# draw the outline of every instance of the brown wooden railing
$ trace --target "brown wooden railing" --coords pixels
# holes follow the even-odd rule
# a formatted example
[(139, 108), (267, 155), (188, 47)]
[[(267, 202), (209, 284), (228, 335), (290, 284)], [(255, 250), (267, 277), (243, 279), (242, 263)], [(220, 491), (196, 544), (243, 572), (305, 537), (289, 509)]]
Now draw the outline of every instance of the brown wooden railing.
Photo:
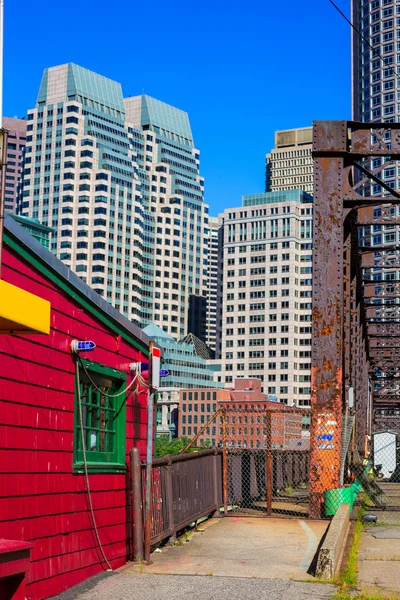
[[(223, 504), (222, 493), (222, 451), (214, 448), (207, 450), (174, 456), (166, 456), (162, 458), (153, 460), (152, 466), (151, 515), (151, 546), (167, 538), (174, 539), (177, 532), (199, 519), (219, 510)], [(145, 495), (145, 464), (140, 463), (138, 453), (134, 448), (131, 452), (131, 465), (133, 500), (133, 552), (134, 558), (140, 559), (149, 552), (143, 552), (143, 529), (145, 525), (143, 521), (143, 507)]]

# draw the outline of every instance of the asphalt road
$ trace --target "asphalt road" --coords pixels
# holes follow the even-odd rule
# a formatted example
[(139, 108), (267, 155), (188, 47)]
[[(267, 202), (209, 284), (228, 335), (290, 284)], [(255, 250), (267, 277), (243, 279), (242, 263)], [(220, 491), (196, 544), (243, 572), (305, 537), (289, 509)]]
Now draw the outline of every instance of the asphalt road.
[(129, 573), (122, 572), (98, 576), (52, 599), (55, 600), (155, 600), (187, 599), (194, 600), (320, 600), (332, 599), (337, 589), (332, 585), (272, 579), (254, 579), (234, 577), (157, 575)]

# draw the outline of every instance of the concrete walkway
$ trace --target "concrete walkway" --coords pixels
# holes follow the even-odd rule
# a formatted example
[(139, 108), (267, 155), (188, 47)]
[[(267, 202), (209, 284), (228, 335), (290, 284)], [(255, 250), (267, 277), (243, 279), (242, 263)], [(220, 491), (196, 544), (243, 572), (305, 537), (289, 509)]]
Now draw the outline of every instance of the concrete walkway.
[(313, 578), (308, 572), (321, 539), (328, 525), (328, 521), (314, 521), (248, 517), (229, 517), (231, 518), (212, 519), (202, 525), (197, 532), (193, 533), (187, 541), (179, 545), (165, 547), (151, 556), (152, 565), (130, 564), (128, 571), (134, 573), (181, 575), (231, 576), (249, 578), (273, 578), (304, 580)]
[(304, 583), (285, 580), (257, 579), (244, 579), (237, 577), (176, 576), (135, 574), (124, 571), (119, 573), (94, 578), (52, 599), (53, 600), (170, 600), (187, 598), (191, 600), (328, 600), (335, 596), (336, 586), (310, 583)]
[(177, 598), (189, 598), (193, 600), (323, 600), (332, 599), (336, 592), (336, 586), (318, 583), (308, 572), (320, 541), (328, 525), (328, 521), (315, 521), (236, 517), (217, 519), (212, 519), (204, 523), (185, 541), (166, 547), (151, 555), (152, 565), (130, 563), (117, 573), (106, 573), (94, 578), (58, 596), (52, 600), (166, 600)]
[(358, 588), (363, 591), (368, 591), (377, 595), (381, 594), (384, 595), (400, 594), (400, 526), (375, 526), (366, 528), (361, 534), (361, 538), (358, 559)]

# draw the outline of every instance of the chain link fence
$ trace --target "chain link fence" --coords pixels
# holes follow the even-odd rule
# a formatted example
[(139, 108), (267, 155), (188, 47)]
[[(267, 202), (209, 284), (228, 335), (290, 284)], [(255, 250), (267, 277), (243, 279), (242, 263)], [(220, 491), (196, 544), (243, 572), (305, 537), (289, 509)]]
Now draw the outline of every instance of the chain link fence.
[(304, 418), (304, 411), (277, 405), (276, 409), (266, 408), (262, 405), (229, 403), (225, 407), (221, 417), (222, 431), (222, 445), (224, 449), (226, 466), (225, 491), (228, 514), (265, 515), (283, 515), (303, 517), (308, 515), (309, 477), (310, 453), (309, 448), (309, 429)]
[[(357, 448), (355, 434), (356, 418), (347, 416), (343, 417), (340, 431), (330, 413), (313, 417), (313, 412), (278, 404), (234, 401), (221, 402), (218, 410), (204, 427), (214, 422), (216, 426), (218, 445), (223, 450), (222, 471), (223, 505), (225, 515), (271, 516), (331, 518), (342, 503), (349, 503), (351, 508), (367, 499), (369, 512), (377, 515), (377, 522), (400, 525), (400, 436), (394, 431), (384, 431), (373, 434), (370, 445), (360, 454)], [(310, 425), (313, 420), (311, 431), (317, 441), (314, 451), (319, 453), (317, 463), (310, 445)], [(193, 445), (203, 430), (192, 440), (187, 449)]]

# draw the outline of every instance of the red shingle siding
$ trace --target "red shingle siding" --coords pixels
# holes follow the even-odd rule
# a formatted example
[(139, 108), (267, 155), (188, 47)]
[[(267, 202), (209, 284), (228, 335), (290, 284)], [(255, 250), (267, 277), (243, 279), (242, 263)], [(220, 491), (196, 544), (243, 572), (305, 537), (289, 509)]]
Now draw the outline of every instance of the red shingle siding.
[[(137, 349), (117, 337), (113, 331), (94, 318), (53, 283), (5, 248), (3, 274), (4, 280), (51, 301), (51, 335), (0, 336), (0, 537), (33, 541), (31, 570), (26, 591), (27, 598), (33, 600), (52, 596), (101, 571), (101, 557), (93, 533), (83, 475), (73, 473), (74, 365), (69, 350), (71, 339), (92, 339), (98, 346), (90, 356), (94, 361), (127, 372), (130, 361), (147, 360)], [(123, 565), (129, 552), (127, 492), (127, 474), (90, 474), (90, 481), (97, 524), (106, 555), (113, 568)], [(146, 429), (146, 399), (144, 394), (127, 399), (127, 454), (133, 445), (138, 446), (144, 457)]]

